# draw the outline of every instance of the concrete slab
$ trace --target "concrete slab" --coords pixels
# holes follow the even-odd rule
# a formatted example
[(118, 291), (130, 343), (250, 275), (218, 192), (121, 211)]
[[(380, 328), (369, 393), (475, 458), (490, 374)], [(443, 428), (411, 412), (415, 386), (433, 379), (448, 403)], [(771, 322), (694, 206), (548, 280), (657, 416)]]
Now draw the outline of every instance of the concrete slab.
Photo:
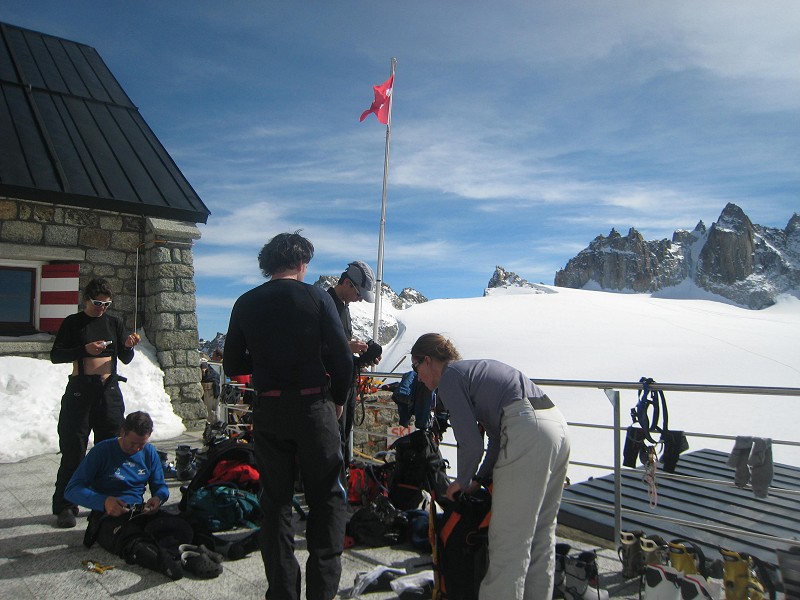
[[(211, 580), (198, 580), (187, 576), (178, 581), (171, 581), (159, 574), (125, 562), (96, 545), (88, 550), (82, 544), (87, 512), (82, 511), (76, 528), (66, 530), (55, 528), (55, 517), (50, 514), (50, 501), (59, 459), (54, 453), (14, 463), (0, 464), (0, 598), (18, 600), (100, 600), (110, 598), (161, 600), (216, 600), (231, 598), (256, 600), (264, 597), (266, 585), (261, 557), (258, 551), (241, 560), (225, 562), (222, 576)], [(379, 566), (404, 567), (410, 572), (431, 568), (431, 556), (419, 553), (408, 545), (388, 548), (355, 547), (345, 551), (339, 598), (347, 598), (357, 575)], [(619, 575), (619, 562), (613, 549), (600, 549), (599, 557), (602, 584), (616, 598), (638, 599), (636, 583), (623, 583)], [(160, 449), (168, 451), (172, 459), (176, 445), (186, 443), (198, 448), (201, 444), (199, 432), (190, 432), (178, 438), (154, 444)], [(114, 565), (114, 569), (101, 574), (90, 572), (80, 563), (83, 559)], [(298, 523), (297, 557), (302, 566), (307, 558), (302, 523)], [(596, 548), (595, 541), (563, 538), (576, 550)], [(375, 591), (362, 594), (364, 600), (397, 598), (391, 591)], [(180, 482), (168, 480), (172, 497), (167, 506), (176, 505), (180, 498)]]

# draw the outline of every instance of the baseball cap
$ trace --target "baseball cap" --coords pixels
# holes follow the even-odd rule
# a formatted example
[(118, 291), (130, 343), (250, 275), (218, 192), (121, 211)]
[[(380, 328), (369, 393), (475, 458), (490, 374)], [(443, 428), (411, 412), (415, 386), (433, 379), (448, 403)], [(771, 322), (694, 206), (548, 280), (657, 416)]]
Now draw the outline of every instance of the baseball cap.
[(359, 293), (363, 299), (373, 304), (375, 300), (374, 290), (375, 286), (375, 278), (372, 269), (365, 263), (361, 261), (354, 261), (349, 263), (344, 275), (354, 283), (358, 289)]

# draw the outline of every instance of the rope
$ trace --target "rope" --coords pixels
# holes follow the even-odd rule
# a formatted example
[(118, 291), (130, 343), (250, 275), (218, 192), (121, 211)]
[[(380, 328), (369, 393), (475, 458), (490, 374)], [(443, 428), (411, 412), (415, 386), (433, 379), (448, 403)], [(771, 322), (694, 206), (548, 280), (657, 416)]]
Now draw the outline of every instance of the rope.
[(656, 446), (648, 447), (648, 461), (643, 474), (642, 480), (648, 487), (649, 504), (651, 508), (656, 508), (658, 504), (658, 498), (656, 481), (657, 469), (657, 461)]

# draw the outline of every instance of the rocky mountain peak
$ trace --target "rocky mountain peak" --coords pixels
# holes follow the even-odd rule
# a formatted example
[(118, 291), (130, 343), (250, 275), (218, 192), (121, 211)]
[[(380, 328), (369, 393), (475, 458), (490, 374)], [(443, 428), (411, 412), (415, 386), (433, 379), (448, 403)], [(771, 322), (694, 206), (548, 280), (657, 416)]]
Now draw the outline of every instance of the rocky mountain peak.
[(530, 283), (515, 273), (510, 271), (506, 271), (503, 267), (498, 265), (488, 283), (487, 288), (493, 288), (508, 287), (512, 286), (517, 287), (531, 287)]
[(800, 217), (795, 213), (784, 230), (754, 225), (742, 209), (731, 202), (725, 206), (718, 219), (708, 230), (701, 220), (692, 231), (676, 230), (670, 240), (646, 241), (633, 226), (623, 238), (613, 228), (607, 239), (600, 235), (555, 275), (555, 286), (581, 288), (588, 285), (607, 290), (626, 290), (640, 292), (652, 292), (677, 285), (688, 279), (702, 288), (751, 308), (763, 308), (774, 303), (777, 295), (788, 292), (793, 293), (800, 291)]
[(798, 213), (794, 213), (790, 219), (784, 231), (787, 237), (800, 235), (800, 216)]

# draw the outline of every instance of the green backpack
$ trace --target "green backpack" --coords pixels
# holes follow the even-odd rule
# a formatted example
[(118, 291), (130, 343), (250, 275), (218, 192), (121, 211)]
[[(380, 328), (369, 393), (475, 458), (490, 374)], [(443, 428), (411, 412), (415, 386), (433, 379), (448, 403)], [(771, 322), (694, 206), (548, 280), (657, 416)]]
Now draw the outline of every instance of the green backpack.
[(187, 518), (206, 526), (211, 532), (225, 531), (241, 526), (254, 529), (259, 527), (255, 524), (261, 521), (262, 513), (258, 498), (254, 493), (239, 489), (235, 485), (225, 484), (213, 484), (201, 487), (193, 491), (188, 499), (186, 508)]

